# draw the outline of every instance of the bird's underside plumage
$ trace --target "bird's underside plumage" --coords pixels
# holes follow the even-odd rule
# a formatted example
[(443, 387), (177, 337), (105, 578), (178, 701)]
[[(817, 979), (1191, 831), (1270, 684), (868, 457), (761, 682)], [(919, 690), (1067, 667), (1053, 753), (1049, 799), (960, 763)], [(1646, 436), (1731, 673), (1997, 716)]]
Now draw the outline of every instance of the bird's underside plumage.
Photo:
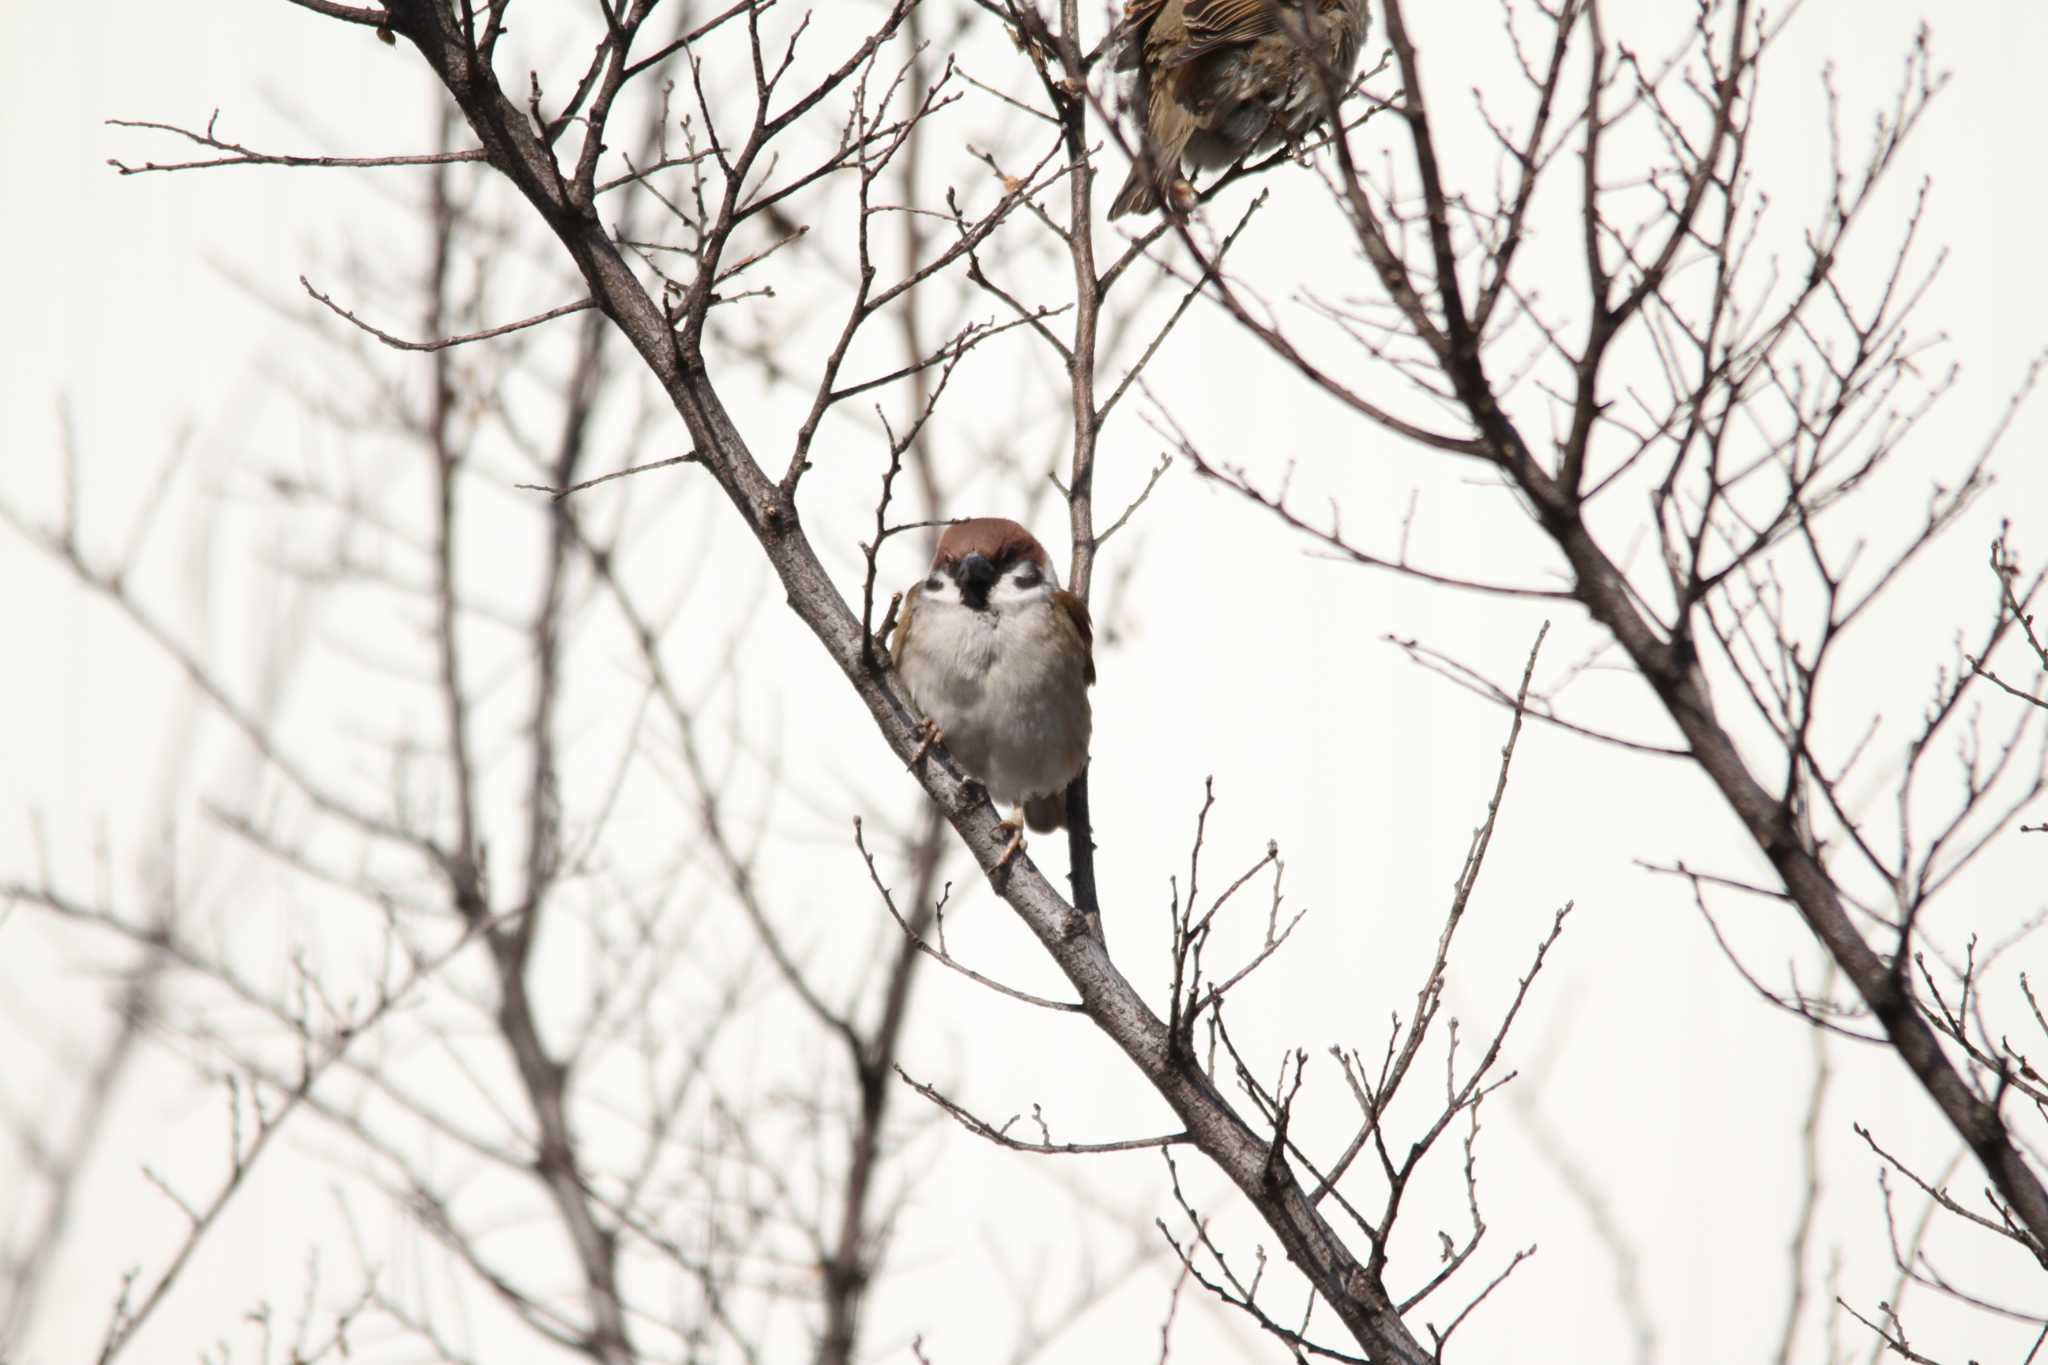
[(1130, 34), (1118, 59), (1119, 69), (1136, 70), (1132, 100), (1144, 118), (1142, 154), (1111, 207), (1109, 217), (1157, 210), (1168, 197), (1178, 200), (1189, 193), (1182, 166), (1219, 170), (1247, 155), (1300, 139), (1320, 118), (1326, 106), (1316, 64), (1324, 65), (1332, 82), (1348, 81), (1367, 28), (1366, 0), (1178, 0), (1128, 0), (1124, 23)]
[(908, 590), (891, 657), (919, 711), (938, 729), (948, 750), (999, 807), (1022, 808), (1029, 828), (1046, 833), (1063, 825), (1065, 789), (1086, 764), (1090, 733), (1087, 687), (1093, 683), (1092, 633), (1085, 603), (1057, 587), (1041, 546), (1012, 521), (988, 518), (956, 524), (941, 541), (932, 582), (970, 555), (988, 560), (1003, 577), (1028, 557), (1046, 576), (1035, 591), (1016, 599), (970, 606), (949, 593), (933, 594), (927, 581)]
[(959, 607), (921, 608), (917, 629), (905, 638), (896, 661), (920, 711), (941, 729), (945, 745), (966, 771), (980, 780), (999, 809), (1021, 806), (1031, 829), (1046, 833), (1064, 824), (1064, 790), (1085, 763), (1089, 736), (1088, 712), (1070, 701), (1085, 688), (1087, 676), (1045, 646), (1051, 638), (1076, 628), (1059, 605), (1050, 604), (1011, 621)]

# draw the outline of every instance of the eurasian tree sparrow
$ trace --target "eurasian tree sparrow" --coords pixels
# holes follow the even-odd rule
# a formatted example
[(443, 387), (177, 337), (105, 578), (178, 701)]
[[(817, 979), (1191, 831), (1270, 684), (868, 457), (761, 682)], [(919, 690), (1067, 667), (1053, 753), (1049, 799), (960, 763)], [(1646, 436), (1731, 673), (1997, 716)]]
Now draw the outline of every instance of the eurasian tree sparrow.
[(952, 525), (940, 539), (928, 577), (905, 593), (892, 646), (892, 660), (927, 724), (927, 744), (942, 741), (966, 772), (982, 784), (995, 804), (1012, 808), (1002, 825), (1010, 834), (1005, 863), (1023, 846), (1023, 826), (1046, 833), (1063, 825), (1065, 789), (1086, 765), (1091, 719), (1087, 687), (1094, 682), (1091, 627), (1086, 605), (1060, 587), (1046, 551), (1024, 527), (1005, 518), (978, 518)]
[(1109, 217), (1155, 211), (1168, 196), (1179, 210), (1192, 202), (1192, 188), (1182, 174), (1182, 165), (1218, 170), (1249, 154), (1301, 138), (1322, 116), (1326, 105), (1314, 64), (1325, 64), (1329, 79), (1340, 88), (1350, 77), (1370, 22), (1366, 0), (1128, 0), (1123, 23), (1131, 32), (1117, 61), (1118, 70), (1137, 70), (1132, 100), (1144, 113), (1143, 145), (1151, 160), (1150, 175), (1141, 157), (1111, 206)]

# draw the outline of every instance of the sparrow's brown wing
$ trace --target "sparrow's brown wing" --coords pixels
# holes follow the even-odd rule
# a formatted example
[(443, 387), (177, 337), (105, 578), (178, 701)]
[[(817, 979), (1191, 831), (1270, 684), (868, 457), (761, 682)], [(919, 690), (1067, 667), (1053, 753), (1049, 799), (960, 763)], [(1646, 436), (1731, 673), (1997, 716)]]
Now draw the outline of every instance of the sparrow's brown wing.
[(892, 666), (900, 669), (903, 665), (906, 641), (914, 610), (920, 600), (923, 582), (914, 585), (904, 594), (890, 642), (890, 661)]
[(1277, 31), (1278, 4), (1273, 0), (1186, 0), (1184, 12), (1186, 31), (1185, 39), (1159, 58), (1161, 66), (1180, 66), (1221, 48), (1244, 45)]
[(1169, 0), (1127, 0), (1121, 23), (1122, 27), (1134, 31), (1149, 25), (1158, 14), (1167, 4)]
[(1153, 44), (1152, 25), (1170, 0), (1127, 0), (1122, 17), (1118, 25), (1119, 46), (1114, 69), (1128, 71), (1138, 68), (1142, 57), (1157, 54), (1150, 52)]
[(1085, 679), (1088, 684), (1096, 682), (1096, 673), (1092, 658), (1092, 624), (1086, 603), (1076, 595), (1066, 590), (1056, 590), (1052, 595), (1052, 601), (1061, 618), (1067, 620), (1076, 632), (1087, 655)]

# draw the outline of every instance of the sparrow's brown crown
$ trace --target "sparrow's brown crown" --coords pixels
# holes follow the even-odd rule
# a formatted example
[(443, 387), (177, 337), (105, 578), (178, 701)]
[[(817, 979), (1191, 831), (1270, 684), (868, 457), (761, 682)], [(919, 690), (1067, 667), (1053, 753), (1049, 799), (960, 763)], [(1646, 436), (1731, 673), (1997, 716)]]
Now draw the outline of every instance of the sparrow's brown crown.
[(933, 561), (934, 569), (947, 567), (977, 553), (999, 568), (1018, 560), (1027, 560), (1047, 569), (1050, 565), (1049, 556), (1040, 543), (1020, 523), (1004, 518), (984, 517), (963, 521), (949, 527), (941, 537)]

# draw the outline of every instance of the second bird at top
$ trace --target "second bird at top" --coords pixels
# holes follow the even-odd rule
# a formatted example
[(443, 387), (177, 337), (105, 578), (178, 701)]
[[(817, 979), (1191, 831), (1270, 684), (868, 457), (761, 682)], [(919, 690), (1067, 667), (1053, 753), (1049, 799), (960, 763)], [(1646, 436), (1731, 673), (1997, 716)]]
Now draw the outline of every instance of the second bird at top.
[(1321, 118), (1326, 104), (1317, 64), (1339, 89), (1349, 80), (1368, 27), (1367, 0), (1127, 0), (1124, 22), (1131, 32), (1117, 63), (1120, 70), (1136, 70), (1134, 101), (1144, 117), (1143, 151), (1151, 160), (1150, 172), (1142, 155), (1110, 208), (1109, 218), (1154, 211), (1170, 198), (1176, 211), (1191, 205), (1193, 192), (1181, 168), (1220, 169), (1247, 155), (1299, 138)]

